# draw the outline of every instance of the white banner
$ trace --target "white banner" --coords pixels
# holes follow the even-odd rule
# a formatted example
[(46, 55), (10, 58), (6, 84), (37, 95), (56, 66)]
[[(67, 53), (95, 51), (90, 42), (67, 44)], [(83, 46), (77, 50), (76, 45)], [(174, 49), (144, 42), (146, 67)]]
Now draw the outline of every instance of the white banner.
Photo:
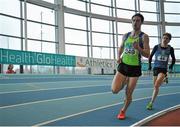
[(110, 68), (114, 69), (118, 66), (117, 65), (115, 60), (107, 59), (100, 59), (94, 58), (80, 57), (76, 57), (76, 67), (95, 67), (106, 68)]

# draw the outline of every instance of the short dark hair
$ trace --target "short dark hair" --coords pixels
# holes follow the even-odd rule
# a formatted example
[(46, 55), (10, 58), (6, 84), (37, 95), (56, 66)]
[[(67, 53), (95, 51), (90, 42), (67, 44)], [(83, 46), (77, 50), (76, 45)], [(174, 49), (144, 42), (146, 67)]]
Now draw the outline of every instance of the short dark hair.
[(163, 36), (168, 36), (169, 40), (171, 40), (172, 36), (171, 34), (166, 32), (166, 33), (163, 34)]
[(8, 71), (12, 65), (13, 64), (9, 64), (8, 67)]
[(141, 19), (142, 24), (144, 22), (144, 18), (142, 14), (138, 13), (137, 13), (133, 15), (131, 19), (132, 19), (136, 16), (140, 17)]

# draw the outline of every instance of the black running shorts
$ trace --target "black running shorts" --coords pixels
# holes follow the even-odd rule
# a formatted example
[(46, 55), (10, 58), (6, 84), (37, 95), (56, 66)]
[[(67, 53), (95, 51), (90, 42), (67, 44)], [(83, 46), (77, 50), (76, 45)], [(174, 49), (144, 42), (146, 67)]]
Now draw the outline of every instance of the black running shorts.
[(159, 73), (162, 73), (166, 75), (167, 71), (167, 68), (159, 68), (155, 67), (154, 69), (153, 67), (153, 76), (158, 76)]
[(142, 75), (141, 70), (141, 66), (133, 66), (122, 63), (120, 63), (117, 68), (118, 72), (119, 72), (124, 75), (128, 77), (138, 77)]

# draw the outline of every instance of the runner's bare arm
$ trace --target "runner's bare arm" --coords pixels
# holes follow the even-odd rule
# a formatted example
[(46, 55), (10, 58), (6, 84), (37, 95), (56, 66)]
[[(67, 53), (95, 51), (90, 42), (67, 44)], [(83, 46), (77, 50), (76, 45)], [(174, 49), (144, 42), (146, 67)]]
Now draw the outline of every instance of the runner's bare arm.
[(139, 50), (142, 55), (143, 56), (147, 58), (149, 57), (150, 53), (149, 39), (148, 35), (146, 34), (144, 34), (143, 39), (143, 48), (140, 48), (139, 46)]
[(127, 35), (128, 34), (124, 34), (122, 38), (122, 40), (120, 44), (120, 47), (118, 49), (118, 55), (117, 62), (120, 63), (121, 61), (121, 56), (123, 52), (124, 48), (124, 42), (125, 38)]

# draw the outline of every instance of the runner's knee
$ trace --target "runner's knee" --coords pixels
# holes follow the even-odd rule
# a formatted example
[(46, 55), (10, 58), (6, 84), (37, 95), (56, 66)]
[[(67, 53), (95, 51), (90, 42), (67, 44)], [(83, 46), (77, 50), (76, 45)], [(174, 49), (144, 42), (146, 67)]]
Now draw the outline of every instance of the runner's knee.
[(159, 85), (155, 85), (154, 88), (155, 90), (159, 90)]
[(112, 89), (112, 93), (115, 94), (116, 94), (120, 91), (113, 89)]

